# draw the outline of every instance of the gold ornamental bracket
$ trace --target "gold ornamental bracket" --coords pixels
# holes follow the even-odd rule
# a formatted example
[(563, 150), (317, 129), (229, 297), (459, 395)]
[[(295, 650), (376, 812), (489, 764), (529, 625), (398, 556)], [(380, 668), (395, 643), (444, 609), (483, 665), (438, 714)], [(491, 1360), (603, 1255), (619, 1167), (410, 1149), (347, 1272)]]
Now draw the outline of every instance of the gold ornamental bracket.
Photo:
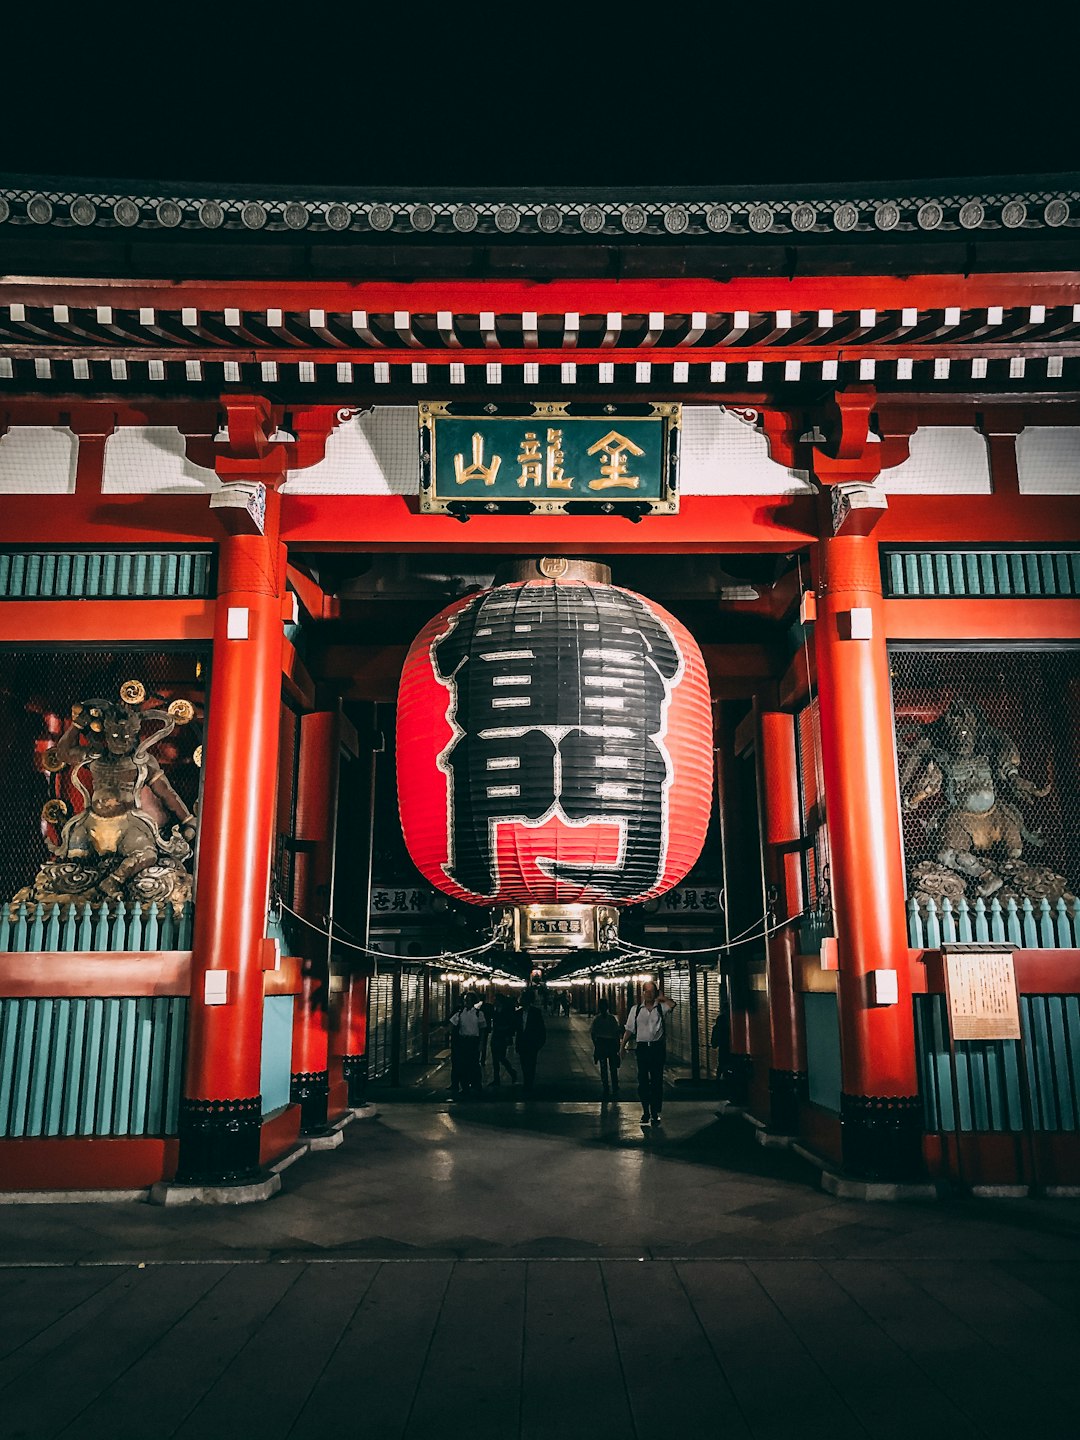
[(673, 401), (604, 406), (567, 402), (508, 404), (425, 401), (418, 405), (420, 461), (420, 511), (450, 514), (465, 521), (473, 514), (581, 514), (622, 515), (632, 520), (678, 512), (678, 473), (682, 407)]

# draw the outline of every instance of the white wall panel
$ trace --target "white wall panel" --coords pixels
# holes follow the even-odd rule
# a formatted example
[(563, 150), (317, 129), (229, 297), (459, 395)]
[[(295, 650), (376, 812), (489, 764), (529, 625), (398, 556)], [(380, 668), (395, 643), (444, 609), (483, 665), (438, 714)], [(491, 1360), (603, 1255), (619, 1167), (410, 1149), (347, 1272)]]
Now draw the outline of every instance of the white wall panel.
[(1080, 427), (1026, 427), (1017, 438), (1016, 449), (1019, 489), (1022, 494), (1080, 494)]
[(78, 438), (68, 427), (14, 426), (0, 438), (0, 494), (56, 495), (74, 493), (78, 452)]
[(759, 429), (717, 406), (685, 406), (684, 410), (681, 449), (681, 491), (689, 495), (720, 495), (808, 493), (811, 488), (805, 472), (787, 469), (770, 459), (767, 440)]
[(140, 426), (119, 428), (106, 441), (102, 493), (147, 494), (209, 494), (221, 485), (215, 473), (192, 463), (185, 454), (185, 438), (177, 428), (165, 426)]
[(328, 438), (324, 460), (303, 470), (290, 471), (284, 492), (297, 494), (355, 494), (364, 495), (417, 494), (419, 490), (419, 448), (418, 413), (415, 406), (384, 407), (353, 417), (337, 427)]
[(988, 448), (984, 438), (975, 428), (927, 426), (918, 428), (911, 438), (909, 458), (899, 465), (882, 471), (877, 486), (887, 494), (991, 494)]

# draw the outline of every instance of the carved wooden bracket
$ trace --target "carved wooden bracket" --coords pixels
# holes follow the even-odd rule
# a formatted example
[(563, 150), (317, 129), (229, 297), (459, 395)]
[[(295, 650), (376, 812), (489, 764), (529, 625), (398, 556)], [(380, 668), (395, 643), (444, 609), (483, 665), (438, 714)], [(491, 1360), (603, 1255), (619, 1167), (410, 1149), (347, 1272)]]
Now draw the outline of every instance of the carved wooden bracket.
[[(283, 483), (288, 471), (307, 468), (324, 459), (327, 441), (335, 426), (353, 412), (338, 406), (313, 406), (293, 408), (286, 417), (285, 407), (271, 404), (264, 396), (222, 396), (219, 423), (229, 436), (226, 442), (219, 441), (214, 434), (186, 434), (185, 448), (188, 458), (202, 468), (215, 470), (222, 481), (256, 480), (275, 487)], [(292, 440), (276, 440), (272, 438), (287, 418)]]
[(836, 391), (823, 419), (822, 428), (826, 436), (824, 442), (815, 445), (812, 452), (814, 474), (820, 483), (827, 486), (845, 483), (870, 483), (879, 475), (883, 462), (880, 444), (868, 440), (871, 414), (875, 408), (877, 396), (875, 387), (868, 385), (851, 385)]

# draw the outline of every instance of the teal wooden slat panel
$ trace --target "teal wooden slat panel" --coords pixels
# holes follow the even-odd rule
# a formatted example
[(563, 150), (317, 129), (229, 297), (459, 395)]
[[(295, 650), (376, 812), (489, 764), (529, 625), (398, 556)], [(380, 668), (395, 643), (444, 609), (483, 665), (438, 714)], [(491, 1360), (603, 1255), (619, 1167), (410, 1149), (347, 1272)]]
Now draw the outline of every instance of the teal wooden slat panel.
[(147, 1080), (147, 1126), (150, 1133), (159, 1133), (164, 1123), (170, 1051), (170, 1038), (167, 1012), (165, 1013), (165, 1024), (161, 1024), (161, 1017), (155, 1013)]
[(96, 996), (86, 1001), (86, 1027), (85, 1048), (83, 1054), (83, 1072), (75, 1134), (93, 1135), (97, 1104), (102, 1035), (104, 1024), (103, 1001)]
[(293, 1015), (293, 996), (269, 996), (264, 999), (260, 1088), (261, 1092), (263, 1113), (268, 1114), (289, 1103), (291, 1071)]
[(130, 1134), (130, 1122), (132, 1093), (135, 1082), (134, 1063), (135, 1041), (135, 999), (117, 999), (115, 1003), (119, 1018), (117, 1048), (116, 1078), (114, 1084), (114, 1101), (110, 1132), (120, 1135)]
[(1046, 996), (1047, 1029), (1049, 1033), (1051, 1062), (1053, 1067), (1056, 1128), (1062, 1131), (1075, 1129), (1075, 1098), (1071, 1091), (1064, 996)]
[(129, 599), (209, 596), (210, 592), (211, 552), (196, 550), (162, 552), (145, 550), (87, 551), (44, 550), (0, 552), (0, 599), (104, 598)]
[(31, 1054), (24, 1134), (28, 1136), (41, 1136), (45, 1130), (46, 1098), (52, 1064), (52, 1047), (54, 1008), (59, 1002), (49, 998), (39, 1000), (31, 1045)]
[[(164, 1091), (164, 1109), (158, 1121), (162, 1134), (173, 1135), (177, 1133), (179, 1108), (182, 1090), (187, 1010), (187, 999), (174, 997), (169, 1000), (166, 1013), (167, 1021), (167, 1052), (166, 1083)], [(166, 1029), (164, 1022), (160, 1028)]]
[(87, 999), (80, 998), (70, 1001), (70, 1022), (61, 1111), (60, 1133), (66, 1135), (78, 1134), (79, 1111), (84, 1080), (83, 1060), (87, 1026)]
[(48, 1091), (44, 1116), (43, 1133), (47, 1136), (55, 1136), (61, 1133), (63, 1099), (68, 1070), (69, 1056), (68, 1046), (72, 1013), (72, 1002), (67, 1000), (57, 1000), (55, 1004), (54, 1027)]
[(118, 1001), (109, 997), (103, 1001), (104, 1021), (103, 1025), (97, 1107), (94, 1116), (92, 1133), (102, 1135), (113, 1134), (113, 1112), (116, 1094), (120, 1018)]
[(14, 1091), (15, 1063), (19, 1018), (19, 1001), (12, 999), (0, 999), (0, 1135), (8, 1135), (10, 1127), (10, 1115)]
[(33, 1053), (33, 1041), (39, 1002), (36, 998), (22, 1001), (19, 1009), (17, 1026), (11, 1116), (8, 1132), (13, 1138), (26, 1135), (28, 1103)]
[(1002, 549), (961, 551), (893, 550), (884, 555), (883, 576), (886, 595), (893, 597), (1049, 597), (1080, 594), (1080, 551), (1035, 551)]
[(154, 1006), (160, 1002), (148, 997), (141, 997), (134, 1002), (133, 1035), (133, 1059), (132, 1063), (134, 1078), (130, 1113), (127, 1133), (134, 1135), (147, 1134), (150, 1063), (154, 1025)]
[(1041, 1003), (1043, 996), (1022, 997), (1021, 1015), (1028, 1066), (1028, 1075), (1034, 1123), (1037, 1129), (1056, 1128), (1056, 1122), (1053, 1088), (1053, 1071), (1049, 1048), (1050, 1044), (1045, 1006)]
[[(175, 1134), (182, 1074), (186, 1000), (179, 997), (0, 999), (0, 1136)], [(155, 1083), (154, 1063), (161, 1073)], [(157, 1101), (151, 1104), (156, 1082)]]
[(836, 999), (835, 995), (826, 993), (808, 993), (803, 996), (806, 1040), (809, 1095), (811, 1102), (838, 1113), (840, 1108), (841, 1081), (839, 1025)]

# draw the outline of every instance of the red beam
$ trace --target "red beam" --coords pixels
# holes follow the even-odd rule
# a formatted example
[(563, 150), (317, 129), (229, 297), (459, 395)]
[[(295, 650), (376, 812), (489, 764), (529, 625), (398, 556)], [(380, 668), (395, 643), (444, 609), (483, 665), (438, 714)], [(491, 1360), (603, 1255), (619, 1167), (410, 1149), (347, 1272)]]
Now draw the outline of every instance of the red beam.
[(960, 275), (754, 276), (722, 281), (706, 278), (541, 281), (509, 279), (404, 282), (382, 281), (129, 281), (59, 282), (33, 279), (0, 284), (0, 303), (81, 308), (107, 304), (120, 308), (264, 310), (270, 308), (299, 311), (315, 308), (344, 312), (435, 314), (441, 310), (461, 314), (496, 313), (646, 314), (656, 310), (672, 313), (830, 309), (835, 310), (1011, 306), (1080, 303), (1080, 276), (1071, 271)]
[(989, 496), (965, 495), (890, 494), (889, 508), (873, 531), (881, 546), (905, 542), (948, 545), (989, 543), (1006, 545), (1043, 543), (1050, 546), (1080, 542), (1080, 496), (1040, 495)]
[(153, 953), (111, 952), (6, 953), (0, 956), (0, 996), (7, 998), (102, 996), (187, 996), (190, 992), (191, 951), (162, 951)]
[(1006, 599), (891, 599), (884, 602), (886, 633), (890, 640), (1069, 640), (1080, 638), (1080, 599), (1024, 599), (1017, 597)]
[[(209, 639), (213, 635), (214, 600), (193, 598), (174, 600), (106, 600), (0, 601), (0, 627), (4, 641), (32, 643), (63, 641), (133, 641)], [(55, 533), (43, 524), (39, 529), (40, 543), (56, 543)], [(129, 533), (127, 543), (137, 543), (136, 538)]]
[(133, 1137), (36, 1137), (0, 1140), (0, 1171), (2, 1188), (13, 1191), (60, 1190), (122, 1190), (146, 1188), (160, 1180), (172, 1178), (176, 1170), (178, 1143), (176, 1139)]
[(759, 496), (704, 497), (683, 495), (678, 515), (647, 517), (637, 524), (618, 516), (473, 516), (465, 525), (447, 515), (419, 515), (417, 497), (395, 496), (282, 496), (282, 538), (295, 548), (347, 549), (359, 544), (367, 551), (478, 551), (567, 554), (662, 553), (785, 551), (804, 546), (816, 536), (814, 501), (809, 497)]

